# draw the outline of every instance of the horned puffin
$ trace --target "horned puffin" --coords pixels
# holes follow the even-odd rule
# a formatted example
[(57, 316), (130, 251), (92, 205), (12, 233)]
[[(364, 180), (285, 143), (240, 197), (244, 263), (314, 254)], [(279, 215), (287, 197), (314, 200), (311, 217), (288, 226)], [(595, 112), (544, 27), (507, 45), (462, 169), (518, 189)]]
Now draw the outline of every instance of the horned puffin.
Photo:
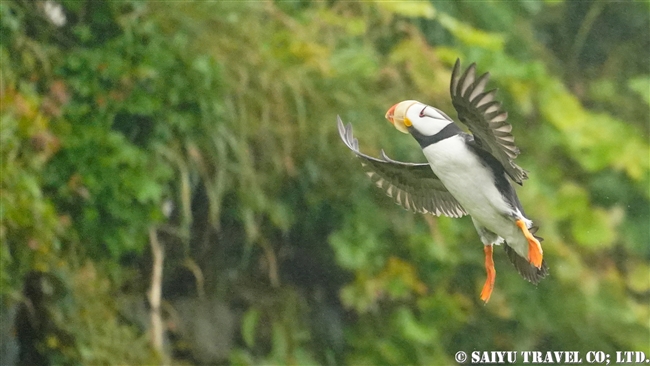
[(526, 171), (513, 162), (520, 152), (514, 143), (511, 125), (506, 121), (508, 116), (500, 102), (495, 100), (497, 89), (485, 91), (489, 73), (476, 77), (476, 64), (471, 64), (461, 75), (461, 63), (458, 59), (453, 68), (450, 86), (451, 99), (459, 120), (472, 133), (466, 133), (444, 112), (432, 106), (413, 100), (406, 100), (393, 105), (384, 116), (398, 131), (412, 135), (421, 148), (428, 163), (410, 163), (393, 160), (382, 150), (379, 159), (359, 152), (358, 140), (353, 136), (351, 124), (346, 125), (337, 117), (339, 134), (343, 141), (359, 158), (373, 182), (407, 210), (458, 218), (469, 214), (483, 244), (487, 277), (480, 295), (481, 300), (488, 303), (494, 287), (496, 276), (493, 259), (493, 245), (502, 245), (509, 259), (523, 278), (535, 284), (548, 275), (548, 267), (543, 257), (541, 238), (534, 235), (538, 229), (526, 215), (512, 183), (522, 184), (528, 177)]

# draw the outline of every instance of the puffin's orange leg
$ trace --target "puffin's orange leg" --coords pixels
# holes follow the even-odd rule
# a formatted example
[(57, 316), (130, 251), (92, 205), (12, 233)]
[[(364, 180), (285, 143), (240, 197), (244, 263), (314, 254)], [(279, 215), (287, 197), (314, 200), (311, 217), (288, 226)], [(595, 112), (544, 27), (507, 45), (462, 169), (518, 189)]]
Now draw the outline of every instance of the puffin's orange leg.
[(541, 245), (537, 239), (530, 233), (524, 221), (520, 219), (516, 221), (516, 225), (521, 229), (524, 235), (528, 241), (529, 251), (529, 262), (538, 268), (541, 268), (543, 257), (543, 251)]
[(485, 264), (487, 275), (487, 277), (481, 293), (480, 297), (486, 304), (489, 300), (493, 290), (496, 276), (496, 272), (494, 267), (493, 256), (493, 245), (484, 245), (485, 259)]

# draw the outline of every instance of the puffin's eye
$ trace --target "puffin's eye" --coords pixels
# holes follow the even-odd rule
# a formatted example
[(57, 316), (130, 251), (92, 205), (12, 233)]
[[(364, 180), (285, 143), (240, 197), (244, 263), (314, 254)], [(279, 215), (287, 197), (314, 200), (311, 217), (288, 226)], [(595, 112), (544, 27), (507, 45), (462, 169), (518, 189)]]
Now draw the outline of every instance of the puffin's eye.
[(426, 105), (421, 111), (419, 114), (420, 119), (421, 118), (425, 116), (424, 114), (424, 110), (428, 107)]

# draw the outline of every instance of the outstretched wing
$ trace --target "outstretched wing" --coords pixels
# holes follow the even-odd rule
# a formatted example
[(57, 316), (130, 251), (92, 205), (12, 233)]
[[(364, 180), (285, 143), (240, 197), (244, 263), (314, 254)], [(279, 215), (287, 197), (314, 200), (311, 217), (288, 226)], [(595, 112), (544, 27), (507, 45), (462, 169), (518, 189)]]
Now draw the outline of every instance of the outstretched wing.
[(485, 92), (485, 86), (489, 78), (489, 72), (476, 78), (476, 66), (473, 62), (464, 73), (460, 74), (460, 60), (458, 59), (455, 64), (452, 74), (450, 90), (453, 105), (457, 112), (460, 121), (467, 126), (472, 133), (478, 146), (490, 153), (500, 162), (509, 176), (520, 185), (527, 177), (527, 172), (513, 162), (519, 153), (519, 149), (515, 146), (514, 138), (511, 133), (512, 127), (506, 120), (508, 115), (501, 107), (501, 103), (495, 100), (496, 88)]
[(338, 128), (341, 139), (361, 160), (367, 174), (376, 185), (381, 188), (400, 205), (409, 210), (420, 213), (430, 213), (437, 216), (444, 215), (450, 217), (461, 217), (468, 214), (465, 210), (447, 190), (443, 184), (433, 172), (428, 164), (422, 163), (404, 163), (389, 158), (382, 149), (380, 158), (375, 158), (364, 154), (359, 151), (358, 140), (353, 136), (351, 123), (344, 127), (342, 120), (337, 115)]

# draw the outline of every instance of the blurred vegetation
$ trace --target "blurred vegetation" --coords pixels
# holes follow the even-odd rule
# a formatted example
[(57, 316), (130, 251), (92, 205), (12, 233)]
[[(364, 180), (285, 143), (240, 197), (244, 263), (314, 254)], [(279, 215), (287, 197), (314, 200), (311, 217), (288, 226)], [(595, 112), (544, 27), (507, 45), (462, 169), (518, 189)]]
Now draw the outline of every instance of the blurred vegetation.
[[(35, 1), (0, 2), (0, 109), (1, 127), (0, 272), (2, 364), (149, 364), (167, 361), (184, 364), (452, 364), (457, 350), (507, 350), (644, 351), (650, 355), (650, 4), (644, 1), (388, 2), (245, 2)], [(522, 154), (518, 161), (531, 175), (518, 193), (531, 218), (540, 225), (551, 275), (536, 288), (520, 278), (500, 251), (495, 256), (498, 278), (491, 302), (484, 306), (478, 297), (485, 276), (479, 239), (468, 218), (456, 220), (409, 214), (369, 183), (352, 155), (339, 140), (334, 121), (337, 114), (354, 125), (363, 150), (376, 155), (382, 147), (395, 159), (424, 161), (416, 144), (382, 119), (386, 108), (399, 101), (412, 98), (437, 106), (454, 116), (448, 93), (451, 66), (457, 57), (493, 75), (491, 85), (499, 87)], [(163, 290), (164, 348), (158, 353), (150, 343), (148, 293), (151, 282), (150, 229), (164, 246)]]

